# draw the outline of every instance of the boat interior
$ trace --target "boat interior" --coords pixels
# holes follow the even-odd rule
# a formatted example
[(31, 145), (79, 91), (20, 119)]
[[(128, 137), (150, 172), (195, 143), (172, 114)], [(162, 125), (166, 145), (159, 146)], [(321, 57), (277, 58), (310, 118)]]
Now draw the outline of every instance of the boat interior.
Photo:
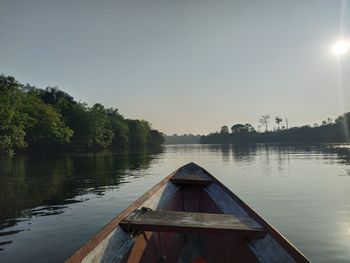
[(194, 163), (189, 163), (168, 176), (138, 199), (115, 218), (103, 229), (72, 256), (66, 262), (112, 262), (135, 263), (167, 262), (171, 263), (240, 262), (310, 262), (270, 225), (227, 188), (205, 170)]
[(120, 223), (123, 229), (134, 236), (135, 241), (133, 245), (125, 256), (122, 262), (191, 262), (195, 263), (206, 262), (259, 262), (249, 247), (247, 241), (252, 239), (263, 238), (267, 233), (258, 223), (241, 211), (243, 209), (236, 209), (236, 215), (227, 215), (218, 204), (219, 200), (214, 200), (205, 189), (213, 183), (212, 179), (199, 171), (193, 170), (187, 169), (180, 171), (169, 180), (179, 188), (172, 197), (162, 205), (161, 210), (152, 210), (144, 207), (131, 214)]

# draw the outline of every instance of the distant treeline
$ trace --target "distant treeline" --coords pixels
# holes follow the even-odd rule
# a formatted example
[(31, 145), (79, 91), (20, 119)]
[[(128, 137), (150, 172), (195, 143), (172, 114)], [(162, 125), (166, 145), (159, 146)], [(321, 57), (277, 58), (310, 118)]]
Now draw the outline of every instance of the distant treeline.
[[(201, 137), (200, 142), (206, 144), (219, 143), (223, 144), (228, 143), (263, 143), (298, 142), (349, 142), (350, 116), (350, 111), (337, 118), (334, 122), (330, 119), (323, 121), (321, 125), (315, 124), (313, 126), (307, 125), (300, 127), (284, 128), (278, 128), (273, 131), (257, 132), (251, 124), (236, 124), (231, 127), (230, 132), (228, 126), (222, 126), (220, 132), (212, 133), (206, 136)], [(277, 116), (275, 120), (278, 120)]]
[(172, 134), (174, 135), (166, 136), (165, 137), (165, 144), (198, 144), (200, 143), (201, 135), (197, 135), (187, 134), (182, 135)]
[(97, 149), (110, 148), (119, 149), (130, 147), (159, 146), (165, 141), (162, 133), (153, 129), (147, 121), (126, 119), (115, 108), (106, 108), (100, 104), (94, 104), (91, 108), (85, 103), (75, 101), (73, 97), (57, 88), (49, 87), (45, 89), (40, 89), (33, 86), (20, 84), (15, 78), (10, 76), (0, 75), (0, 153), (10, 153), (14, 151), (21, 151), (25, 149), (46, 150), (83, 149)]

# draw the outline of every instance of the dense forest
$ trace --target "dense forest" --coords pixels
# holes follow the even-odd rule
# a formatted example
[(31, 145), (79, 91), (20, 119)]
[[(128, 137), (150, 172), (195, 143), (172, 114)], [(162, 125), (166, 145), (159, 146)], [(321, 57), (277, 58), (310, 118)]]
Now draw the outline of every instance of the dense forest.
[(22, 151), (26, 149), (39, 150), (56, 150), (91, 149), (102, 149), (106, 148), (121, 149), (134, 147), (157, 146), (163, 143), (164, 139), (163, 134), (157, 130), (152, 129), (148, 121), (125, 119), (115, 108), (106, 108), (100, 104), (95, 104), (91, 107), (82, 102), (78, 102), (71, 96), (55, 87), (49, 87), (45, 89), (37, 88), (28, 84), (24, 85), (11, 76), (0, 75), (0, 152), (5, 154)]
[(175, 134), (168, 136), (170, 135), (165, 136), (165, 140), (164, 144), (199, 144), (200, 142), (201, 135), (186, 134), (180, 135)]
[(288, 126), (281, 126), (280, 124), (283, 118), (277, 117), (275, 119), (278, 126), (272, 131), (268, 131), (268, 122), (269, 116), (267, 115), (262, 116), (261, 123), (264, 124), (265, 130), (264, 132), (256, 131), (254, 127), (250, 124), (234, 124), (229, 131), (229, 126), (222, 126), (219, 132), (212, 133), (206, 136), (202, 136), (200, 141), (205, 144), (218, 143), (273, 143), (306, 142), (310, 143), (317, 142), (349, 142), (350, 116), (350, 111), (337, 118), (333, 121), (329, 118), (320, 124), (315, 123), (313, 126), (307, 125), (300, 127), (296, 127), (288, 128)]

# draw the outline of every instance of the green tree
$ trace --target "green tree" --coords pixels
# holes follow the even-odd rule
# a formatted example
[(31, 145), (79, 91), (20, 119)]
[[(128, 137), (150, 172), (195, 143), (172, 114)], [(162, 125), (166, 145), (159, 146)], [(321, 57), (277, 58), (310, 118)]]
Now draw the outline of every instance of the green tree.
[(256, 132), (254, 128), (251, 124), (247, 123), (246, 124), (242, 125), (244, 124), (236, 124), (231, 127), (231, 130), (233, 134), (243, 133)]
[(91, 148), (104, 148), (111, 145), (114, 134), (111, 127), (107, 114), (107, 112), (103, 105), (99, 104), (94, 104), (94, 106), (88, 110), (88, 124), (87, 129), (88, 131), (87, 146)]
[(220, 133), (223, 134), (228, 134), (229, 132), (228, 126), (222, 126), (220, 130)]
[(27, 122), (28, 118), (26, 114), (22, 112), (23, 100), (23, 94), (21, 93), (21, 89), (22, 85), (16, 81), (14, 77), (8, 76), (0, 75), (0, 141), (0, 153), (12, 153), (16, 149), (23, 149), (28, 145), (25, 141), (25, 129)]
[(255, 133), (257, 131), (255, 129), (251, 124), (247, 123), (244, 125), (244, 130), (247, 132), (251, 133)]
[(114, 135), (112, 142), (112, 146), (115, 148), (124, 148), (128, 146), (129, 144), (129, 136), (128, 138), (129, 128), (127, 122), (126, 122), (121, 114), (119, 114), (117, 109), (112, 109), (112, 108), (107, 110), (107, 114), (110, 124), (110, 126)]
[(153, 146), (155, 146), (163, 144), (165, 139), (164, 136), (165, 135), (157, 130), (152, 130), (154, 129), (150, 130), (148, 137), (148, 145)]
[(147, 144), (148, 136), (151, 129), (149, 123), (145, 121), (141, 120), (127, 120), (127, 122), (129, 130), (129, 142), (130, 146), (135, 147), (139, 147), (146, 146)]
[(70, 103), (74, 103), (74, 99), (68, 94), (63, 91), (62, 91), (56, 87), (48, 87), (44, 90), (39, 90), (39, 96), (42, 100), (44, 103), (53, 105), (57, 106), (60, 102), (65, 101), (66, 101)]
[(231, 132), (234, 133), (238, 133), (242, 131), (244, 129), (244, 125), (242, 124), (236, 124), (231, 127)]
[(99, 104), (88, 107), (86, 103), (77, 102), (68, 94), (60, 90), (56, 87), (49, 87), (44, 90), (28, 85), (30, 84), (23, 85), (16, 81), (14, 77), (0, 75), (0, 153), (8, 153), (28, 147), (33, 148), (48, 149), (50, 148), (55, 149), (64, 147), (77, 148), (106, 148), (111, 146), (115, 148), (123, 148), (129, 146), (137, 147), (149, 145), (160, 145), (164, 141), (163, 134), (156, 130), (152, 130), (151, 126), (148, 122), (141, 120), (125, 120), (123, 116), (119, 114), (117, 109), (105, 109), (103, 105)]
[(28, 116), (28, 120), (26, 130), (26, 134), (25, 138), (30, 147), (34, 148), (36, 147), (59, 146), (63, 146), (68, 145), (73, 134), (73, 130), (66, 126), (62, 119), (62, 116), (50, 105), (44, 103), (36, 97), (26, 94), (25, 101), (23, 108), (23, 112)]

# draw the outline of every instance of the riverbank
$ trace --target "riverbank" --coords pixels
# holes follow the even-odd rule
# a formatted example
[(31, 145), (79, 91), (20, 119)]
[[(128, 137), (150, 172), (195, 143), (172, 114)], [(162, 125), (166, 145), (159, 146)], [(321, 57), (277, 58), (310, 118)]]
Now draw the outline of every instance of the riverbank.
[(20, 84), (15, 78), (10, 76), (0, 75), (0, 154), (10, 154), (28, 149), (32, 151), (64, 151), (76, 149), (94, 150), (110, 148), (114, 149), (137, 148), (148, 146), (160, 146), (164, 141), (164, 136), (160, 131), (151, 128), (151, 124), (145, 120), (131, 119), (124, 118), (116, 108), (105, 108), (102, 104), (96, 103), (90, 107), (84, 102), (78, 101), (65, 92), (60, 90), (56, 87), (49, 87), (42, 89), (33, 86)]

